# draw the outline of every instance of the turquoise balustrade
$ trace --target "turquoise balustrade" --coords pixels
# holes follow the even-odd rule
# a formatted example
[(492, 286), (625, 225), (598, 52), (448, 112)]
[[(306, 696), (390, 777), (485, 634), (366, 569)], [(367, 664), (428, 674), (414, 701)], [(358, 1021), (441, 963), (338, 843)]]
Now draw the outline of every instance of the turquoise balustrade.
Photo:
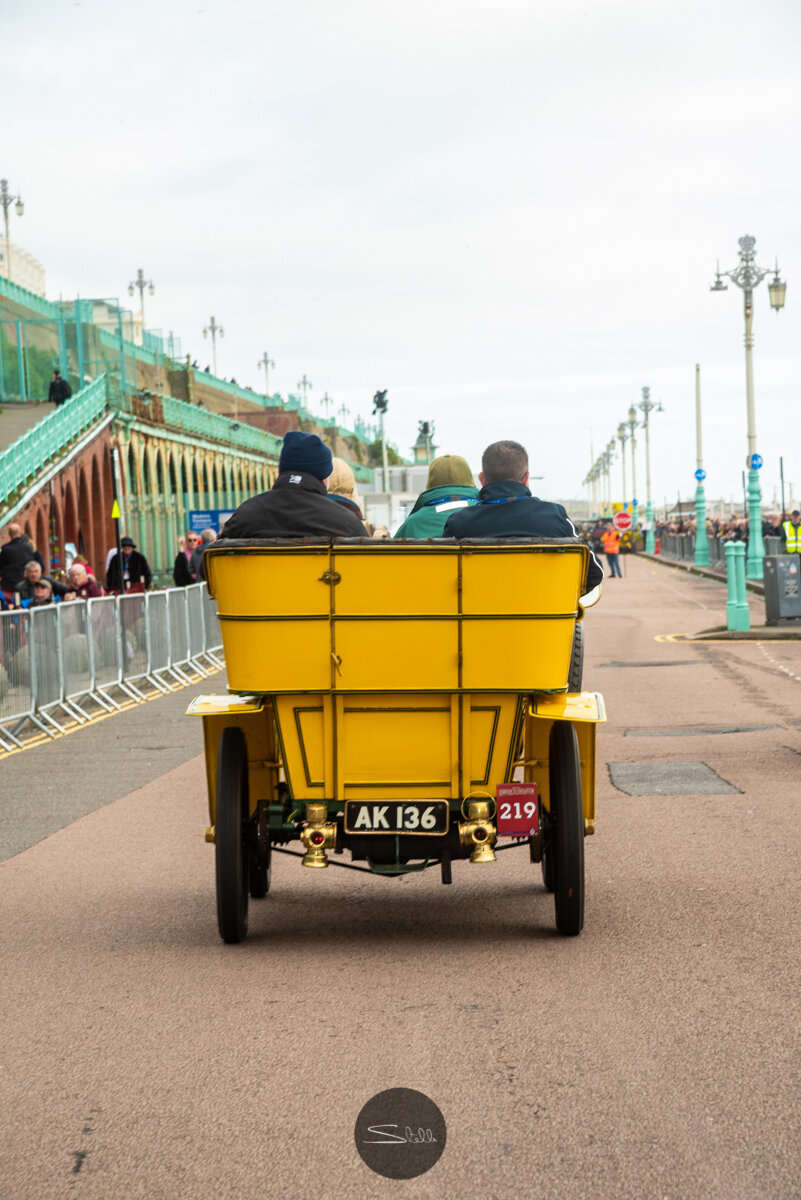
[[(280, 453), (282, 439), (273, 434), (248, 425), (238, 423), (230, 418), (168, 396), (156, 398), (161, 407), (164, 425), (200, 437), (256, 451), (276, 461)], [(125, 409), (130, 412), (134, 411), (134, 400), (126, 396)]]
[(29, 481), (33, 479), (71, 443), (100, 419), (107, 410), (107, 382), (105, 374), (76, 394), (71, 399), (37, 423), (0, 454), (0, 504), (4, 503)]

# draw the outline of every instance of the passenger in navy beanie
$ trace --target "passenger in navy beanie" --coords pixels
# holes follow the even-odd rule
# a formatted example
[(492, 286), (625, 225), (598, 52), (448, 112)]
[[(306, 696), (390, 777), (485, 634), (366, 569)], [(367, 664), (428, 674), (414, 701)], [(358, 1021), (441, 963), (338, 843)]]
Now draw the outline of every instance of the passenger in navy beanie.
[(331, 476), (333, 468), (332, 452), (316, 434), (306, 433), (299, 431), (290, 431), (285, 435), (279, 462), (279, 475), (289, 471), (310, 474), (323, 481)]
[(364, 537), (365, 529), (357, 513), (332, 500), (327, 491), (327, 485), (333, 471), (332, 453), (317, 435), (292, 430), (285, 436), (279, 461), (278, 474), (269, 491), (245, 500), (227, 521), (220, 536), (225, 539), (240, 539), (286, 537)]

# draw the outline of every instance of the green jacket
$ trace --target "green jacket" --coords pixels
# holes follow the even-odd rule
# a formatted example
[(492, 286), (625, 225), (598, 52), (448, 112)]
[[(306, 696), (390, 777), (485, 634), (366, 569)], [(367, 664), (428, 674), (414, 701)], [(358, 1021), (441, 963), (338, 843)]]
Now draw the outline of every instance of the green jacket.
[(395, 533), (394, 538), (424, 539), (444, 536), (444, 525), (453, 512), (458, 511), (462, 508), (474, 506), (477, 502), (478, 488), (467, 485), (447, 485), (425, 491), (419, 496), (412, 511)]

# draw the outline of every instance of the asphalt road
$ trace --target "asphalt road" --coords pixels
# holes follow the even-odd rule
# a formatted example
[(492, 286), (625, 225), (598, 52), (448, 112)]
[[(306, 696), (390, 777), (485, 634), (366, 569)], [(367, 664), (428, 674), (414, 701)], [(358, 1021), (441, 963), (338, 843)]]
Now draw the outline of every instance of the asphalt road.
[[(313, 1197), (529, 1198), (782, 1200), (801, 1195), (799, 1024), (801, 642), (680, 643), (654, 639), (723, 623), (725, 588), (636, 560), (588, 615), (585, 685), (604, 692), (610, 720), (600, 733), (597, 832), (587, 843), (587, 922), (580, 939), (561, 940), (554, 932), (552, 900), (523, 852), (510, 851), (488, 866), (454, 865), (454, 886), (444, 889), (434, 871), (396, 881), (341, 871), (306, 871), (295, 859), (277, 858), (270, 896), (251, 906), (251, 933), (243, 946), (222, 946), (216, 933), (212, 848), (203, 841), (206, 811), (198, 724), (164, 717), (174, 698), (159, 700), (62, 740), (75, 748), (63, 780), (69, 793), (93, 791), (99, 803), (0, 866), (3, 1029), (0, 1080), (5, 1126), (0, 1153), (0, 1193), (4, 1200)], [(355, 1153), (355, 1116), (371, 1095), (391, 1087), (418, 1088), (438, 1103), (447, 1123), (447, 1149), (431, 1171), (406, 1183), (374, 1175)], [(21, 823), (63, 751), (53, 745), (3, 762), (3, 809)], [(123, 750), (135, 717), (140, 750), (125, 763)], [(129, 785), (123, 792), (107, 783), (122, 760)], [(171, 744), (174, 764), (143, 748)]]

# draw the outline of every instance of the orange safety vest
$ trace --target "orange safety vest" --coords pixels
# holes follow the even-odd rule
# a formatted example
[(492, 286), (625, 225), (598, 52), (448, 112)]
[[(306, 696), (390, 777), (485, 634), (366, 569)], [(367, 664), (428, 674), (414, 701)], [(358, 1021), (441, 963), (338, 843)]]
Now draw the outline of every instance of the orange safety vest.
[(620, 550), (620, 535), (618, 531), (614, 530), (605, 532), (602, 537), (603, 549), (604, 554), (618, 554)]

